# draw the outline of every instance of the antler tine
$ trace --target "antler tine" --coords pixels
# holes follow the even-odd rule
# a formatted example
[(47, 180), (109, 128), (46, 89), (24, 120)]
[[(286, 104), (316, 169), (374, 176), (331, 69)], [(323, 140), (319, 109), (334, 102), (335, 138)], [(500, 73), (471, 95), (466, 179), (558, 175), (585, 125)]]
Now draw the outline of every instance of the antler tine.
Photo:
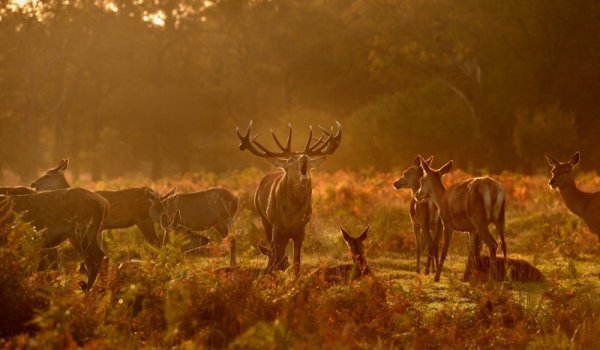
[(284, 148), (279, 141), (273, 131), (272, 132), (273, 137), (278, 146), (281, 148), (282, 152), (278, 153), (270, 151), (264, 146), (256, 140), (258, 133), (253, 137), (249, 134), (251, 133), (252, 121), (251, 121), (245, 135), (242, 135), (239, 130), (239, 126), (236, 130), (237, 135), (241, 142), (239, 146), (239, 150), (248, 150), (252, 153), (260, 157), (270, 157), (274, 158), (283, 157), (289, 157), (292, 153), (290, 149), (291, 145), (291, 126), (288, 140), (287, 147)]
[(319, 156), (332, 154), (338, 148), (341, 141), (342, 131), (340, 122), (335, 121), (339, 131), (335, 134), (334, 133), (333, 127), (331, 127), (331, 132), (321, 127), (320, 128), (323, 132), (322, 138), (326, 135), (328, 136), (323, 141), (319, 141), (312, 146), (307, 153), (307, 155), (312, 156)]
[(288, 123), (288, 126), (289, 130), (287, 144), (285, 150), (286, 152), (291, 153), (291, 149), (292, 131), (292, 127), (291, 123)]
[(285, 149), (280, 142), (277, 137), (273, 129), (270, 130), (273, 138), (278, 147), (283, 151), (285, 151)]
[(304, 151), (304, 153), (308, 152), (310, 149), (311, 143), (313, 138), (312, 133), (313, 132), (312, 125), (309, 125), (309, 134), (306, 145)]

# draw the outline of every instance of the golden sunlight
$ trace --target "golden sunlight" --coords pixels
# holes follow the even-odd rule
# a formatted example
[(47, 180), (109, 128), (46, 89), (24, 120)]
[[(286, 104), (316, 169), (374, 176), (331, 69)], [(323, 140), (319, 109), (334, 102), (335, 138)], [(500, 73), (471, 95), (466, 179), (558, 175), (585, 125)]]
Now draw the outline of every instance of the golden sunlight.
[(152, 14), (146, 14), (143, 16), (143, 20), (147, 22), (149, 22), (156, 26), (163, 27), (164, 27), (165, 23), (166, 17), (165, 13), (161, 10), (157, 12)]

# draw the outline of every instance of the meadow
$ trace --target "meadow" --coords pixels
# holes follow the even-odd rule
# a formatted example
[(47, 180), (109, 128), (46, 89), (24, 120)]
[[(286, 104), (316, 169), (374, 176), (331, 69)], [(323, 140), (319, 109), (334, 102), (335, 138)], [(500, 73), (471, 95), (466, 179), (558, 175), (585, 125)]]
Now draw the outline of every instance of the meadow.
[[(291, 269), (259, 278), (217, 275), (214, 270), (228, 265), (227, 243), (213, 239), (203, 256), (184, 256), (181, 252), (182, 237), (172, 236), (170, 244), (157, 250), (146, 243), (137, 228), (104, 232), (104, 249), (110, 259), (91, 292), (81, 292), (77, 283), (86, 277), (78, 272), (79, 261), (69, 243), (60, 246), (58, 271), (37, 271), (39, 235), (25, 223), (18, 222), (0, 233), (0, 349), (61, 348), (112, 349), (144, 348), (317, 349), (466, 348), (591, 349), (600, 345), (600, 242), (566, 207), (557, 192), (548, 188), (548, 177), (506, 173), (493, 177), (502, 183), (507, 194), (507, 243), (509, 257), (523, 258), (539, 268), (549, 281), (545, 284), (511, 283), (468, 283), (461, 280), (467, 257), (467, 234), (455, 233), (440, 283), (433, 282), (433, 276), (415, 273), (415, 240), (407, 209), (411, 197), (408, 190), (397, 191), (391, 186), (400, 173), (362, 172), (313, 172), (313, 218), (309, 225), (303, 250), (302, 277), (295, 279)], [(240, 265), (264, 268), (267, 260), (257, 252), (256, 242), (267, 243), (251, 199), (263, 171), (253, 168), (224, 175), (201, 173), (153, 182), (139, 177), (94, 183), (82, 182), (74, 185), (92, 189), (115, 189), (144, 184), (164, 192), (176, 185), (180, 192), (197, 191), (213, 186), (226, 187), (239, 196), (241, 204), (234, 225)], [(343, 226), (356, 236), (368, 224), (367, 261), (374, 275), (349, 284), (330, 287), (308, 277), (319, 266), (351, 262), (338, 227)], [(578, 176), (577, 183), (584, 190), (599, 190), (600, 178), (591, 173)], [(472, 175), (456, 170), (444, 178), (449, 185)]]

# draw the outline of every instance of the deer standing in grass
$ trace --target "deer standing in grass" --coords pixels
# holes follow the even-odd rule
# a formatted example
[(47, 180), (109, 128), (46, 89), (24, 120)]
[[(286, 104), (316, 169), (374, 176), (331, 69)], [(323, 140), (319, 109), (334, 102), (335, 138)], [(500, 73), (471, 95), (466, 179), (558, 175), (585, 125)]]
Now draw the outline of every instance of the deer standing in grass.
[(488, 177), (478, 178), (472, 178), (446, 188), (442, 182), (442, 176), (450, 172), (454, 162), (450, 161), (438, 170), (434, 170), (419, 156), (420, 164), (425, 173), (420, 182), (420, 187), (414, 197), (418, 200), (430, 198), (438, 207), (443, 226), (444, 242), (439, 264), (435, 276), (435, 281), (439, 281), (443, 266), (454, 230), (470, 232), (469, 257), (479, 257), (479, 238), (488, 246), (491, 258), (495, 259), (498, 244), (489, 231), (488, 225), (494, 223), (501, 241), (501, 245), (505, 260), (507, 255), (504, 233), (505, 229), (505, 193), (500, 183)]
[(46, 254), (63, 242), (68, 239), (82, 259), (88, 276), (88, 282), (80, 282), (81, 288), (85, 290), (92, 287), (105, 254), (102, 249), (102, 237), (101, 228), (104, 220), (108, 217), (109, 209), (109, 202), (98, 194), (82, 189), (76, 188), (57, 190), (25, 195), (5, 196), (0, 195), (0, 201), (7, 200), (11, 201), (15, 212), (22, 213), (23, 220), (30, 223), (38, 230), (42, 230), (43, 240), (43, 246)]
[[(174, 189), (165, 195), (161, 196), (154, 191), (146, 187), (139, 187), (110, 191), (96, 191), (96, 193), (108, 200), (110, 207), (110, 212), (108, 217), (103, 224), (102, 229), (112, 229), (127, 228), (135, 225), (139, 228), (146, 240), (150, 243), (156, 246), (161, 246), (168, 238), (166, 231), (162, 232), (160, 236), (156, 234), (155, 223), (160, 224), (160, 226), (168, 226), (171, 218), (163, 202), (174, 193)], [(31, 187), (39, 191), (62, 189), (70, 188), (70, 185), (63, 172), (68, 168), (69, 161), (63, 158), (56, 167), (49, 170), (38, 179), (31, 183)]]
[(320, 138), (313, 137), (311, 126), (304, 150), (297, 152), (291, 150), (292, 134), (292, 129), (290, 124), (287, 142), (284, 147), (271, 130), (276, 145), (280, 148), (279, 152), (270, 151), (250, 135), (252, 124), (251, 121), (245, 135), (241, 134), (238, 127), (237, 134), (241, 142), (240, 150), (247, 150), (259, 157), (264, 158), (271, 162), (278, 169), (264, 176), (258, 186), (254, 199), (254, 203), (260, 217), (273, 253), (266, 268), (266, 272), (278, 269), (283, 261), (287, 244), (290, 239), (294, 242), (293, 264), (296, 275), (300, 272), (301, 249), (305, 235), (305, 228), (311, 219), (312, 211), (311, 203), (312, 189), (310, 172), (336, 151), (340, 144), (342, 135), (341, 125), (337, 122), (338, 130), (334, 135), (333, 126), (330, 132), (322, 128), (323, 133)]
[(573, 168), (580, 163), (580, 153), (576, 152), (567, 162), (561, 162), (546, 154), (546, 158), (551, 167), (551, 178), (548, 184), (554, 189), (558, 189), (559, 192), (568, 209), (573, 213), (582, 219), (593, 233), (597, 234), (600, 240), (600, 192), (596, 192), (590, 193), (579, 190), (575, 183)]
[[(437, 208), (431, 199), (425, 199), (421, 201), (417, 201), (414, 197), (420, 186), (420, 179), (424, 176), (424, 171), (420, 165), (419, 155), (417, 156), (411, 166), (403, 171), (402, 177), (395, 181), (393, 185), (397, 190), (407, 188), (411, 190), (412, 195), (409, 208), (409, 212), (416, 240), (416, 252), (417, 256), (416, 273), (420, 273), (420, 258), (423, 249), (427, 248), (428, 252), (428, 257), (425, 272), (425, 274), (429, 274), (430, 266), (434, 268), (439, 265), (439, 256), (438, 251), (441, 235), (442, 225)], [(434, 156), (430, 156), (425, 162), (430, 166)]]
[(312, 274), (313, 278), (324, 282), (328, 284), (337, 284), (359, 279), (371, 273), (366, 261), (365, 253), (364, 242), (368, 235), (369, 227), (364, 230), (359, 237), (355, 238), (350, 235), (345, 229), (340, 227), (341, 232), (346, 243), (353, 260), (353, 264), (344, 264), (326, 268), (320, 268)]

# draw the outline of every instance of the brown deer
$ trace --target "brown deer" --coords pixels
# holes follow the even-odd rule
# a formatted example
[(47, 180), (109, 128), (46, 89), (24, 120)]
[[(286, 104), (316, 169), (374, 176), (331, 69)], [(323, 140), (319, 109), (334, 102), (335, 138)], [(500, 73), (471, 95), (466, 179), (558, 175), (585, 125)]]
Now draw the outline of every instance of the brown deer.
[[(180, 224), (186, 227), (190, 231), (203, 231), (212, 228), (216, 230), (222, 240), (229, 235), (233, 223), (233, 219), (237, 211), (239, 200), (234, 194), (227, 190), (222, 188), (211, 188), (207, 190), (190, 193), (180, 193), (170, 196), (163, 201), (170, 218), (178, 212), (180, 213)], [(230, 266), (236, 266), (236, 242), (235, 237), (230, 237)]]
[(336, 284), (345, 283), (362, 278), (364, 276), (371, 274), (371, 272), (367, 264), (365, 254), (364, 241), (367, 237), (369, 229), (368, 226), (359, 237), (355, 238), (350, 235), (344, 228), (340, 228), (342, 234), (352, 256), (353, 262), (352, 264), (344, 264), (326, 268), (320, 268), (312, 274), (312, 278), (326, 283), (327, 284)]
[[(163, 201), (174, 193), (175, 189), (162, 196), (147, 187), (137, 187), (111, 191), (96, 191), (96, 193), (108, 200), (111, 209), (108, 217), (103, 224), (102, 229), (114, 229), (127, 228), (135, 225), (139, 228), (146, 240), (150, 243), (156, 246), (161, 246), (166, 239), (165, 232), (159, 238), (155, 230), (155, 223), (160, 224), (162, 222), (169, 223), (171, 216), (169, 216)], [(69, 161), (63, 158), (56, 167), (49, 170), (39, 178), (30, 184), (31, 187), (39, 191), (52, 190), (70, 188), (70, 184), (66, 179), (64, 172), (68, 167)]]
[(259, 157), (264, 158), (271, 162), (278, 169), (264, 176), (258, 186), (254, 200), (255, 206), (259, 214), (268, 240), (273, 250), (273, 254), (265, 271), (270, 272), (279, 264), (284, 255), (287, 244), (290, 238), (294, 244), (293, 264), (296, 275), (300, 274), (300, 261), (301, 249), (305, 234), (305, 228), (311, 218), (312, 212), (311, 202), (312, 190), (310, 173), (339, 147), (342, 135), (341, 126), (337, 121), (338, 131), (334, 134), (333, 126), (330, 132), (322, 128), (323, 133), (320, 138), (313, 137), (311, 127), (304, 151), (295, 152), (291, 150), (292, 128), (290, 124), (287, 142), (283, 147), (272, 130), (272, 135), (280, 151), (276, 152), (270, 151), (250, 135), (252, 124), (251, 121), (245, 135), (241, 134), (238, 127), (237, 134), (241, 142), (240, 150), (247, 150)]
[(75, 188), (50, 191), (27, 195), (5, 196), (0, 196), (0, 200), (9, 199), (14, 205), (14, 211), (21, 214), (23, 220), (32, 224), (43, 236), (43, 248), (53, 248), (68, 239), (82, 259), (86, 269), (88, 278), (87, 282), (80, 282), (80, 286), (85, 290), (92, 287), (105, 254), (102, 249), (102, 238), (101, 229), (103, 221), (107, 218), (109, 211), (109, 202), (99, 195), (83, 189)]
[(476, 257), (472, 257), (468, 259), (463, 278), (464, 281), (486, 281), (489, 279), (496, 281), (503, 281), (506, 279), (513, 282), (522, 282), (527, 283), (531, 282), (538, 283), (544, 283), (546, 279), (542, 272), (525, 260), (499, 257), (493, 259), (488, 256), (480, 256)]
[(452, 167), (454, 161), (450, 161), (438, 170), (432, 170), (425, 160), (419, 157), (420, 164), (425, 173), (420, 182), (420, 187), (415, 195), (416, 200), (431, 198), (438, 208), (443, 225), (444, 241), (439, 265), (436, 272), (435, 281), (439, 281), (451, 238), (454, 230), (470, 232), (469, 257), (479, 257), (479, 239), (483, 240), (489, 248), (491, 258), (495, 258), (498, 245), (496, 241), (489, 231), (488, 225), (493, 223), (497, 229), (505, 259), (507, 253), (504, 235), (505, 227), (505, 193), (500, 183), (488, 177), (478, 178), (472, 178), (451, 186), (447, 190), (442, 182), (442, 176), (448, 173)]
[[(31, 194), (36, 193), (36, 189), (30, 187), (17, 186), (19, 187), (0, 187), (0, 195), (16, 195)], [(62, 159), (56, 167), (48, 170), (40, 179), (47, 177), (51, 177), (53, 173), (63, 172), (66, 168), (68, 164), (68, 160)], [(40, 188), (37, 190), (47, 190), (68, 188), (68, 182), (66, 186), (60, 183), (47, 188)], [(53, 181), (57, 181), (61, 180), (55, 176)], [(52, 183), (46, 180), (45, 184), (49, 185)], [(63, 175), (62, 179), (66, 184), (66, 180)]]
[[(417, 155), (412, 165), (403, 171), (402, 176), (393, 184), (396, 189), (410, 189), (412, 194), (409, 210), (409, 214), (412, 222), (416, 241), (416, 249), (417, 257), (416, 272), (420, 273), (420, 258), (423, 249), (428, 248), (428, 256), (425, 273), (429, 275), (430, 265), (436, 266), (439, 265), (439, 257), (438, 250), (442, 227), (441, 220), (439, 216), (437, 208), (431, 199), (426, 199), (418, 202), (414, 197), (420, 185), (419, 181), (423, 177), (424, 172), (420, 165), (419, 157)], [(430, 166), (434, 156), (430, 156), (425, 162)]]
[(575, 183), (573, 168), (580, 163), (580, 153), (576, 152), (567, 162), (561, 162), (550, 156), (546, 155), (547, 160), (551, 167), (551, 178), (548, 184), (554, 189), (558, 189), (559, 192), (568, 209), (573, 213), (582, 219), (593, 233), (597, 234), (600, 240), (600, 192), (596, 192), (590, 193), (579, 190)]

